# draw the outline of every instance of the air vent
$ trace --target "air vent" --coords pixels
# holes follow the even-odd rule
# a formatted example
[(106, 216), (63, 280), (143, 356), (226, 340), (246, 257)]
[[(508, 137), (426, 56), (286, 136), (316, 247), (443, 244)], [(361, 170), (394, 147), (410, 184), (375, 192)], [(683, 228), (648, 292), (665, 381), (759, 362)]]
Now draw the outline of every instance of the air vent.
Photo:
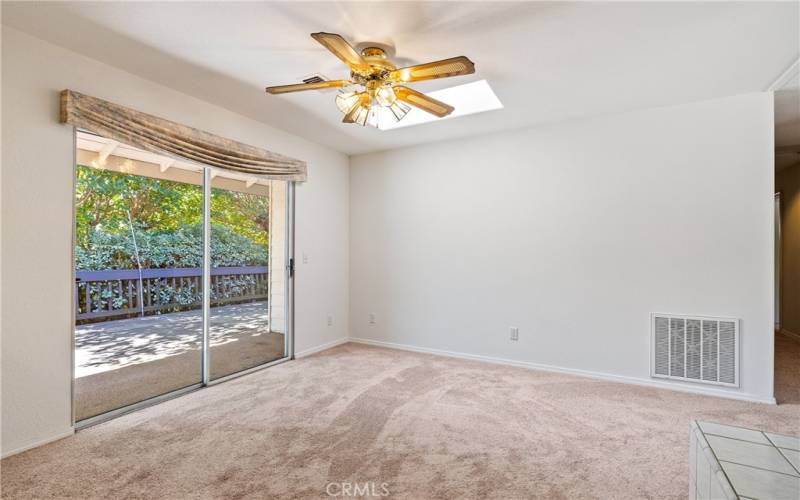
[(303, 83), (309, 84), (313, 83), (317, 83), (321, 82), (326, 81), (326, 79), (320, 75), (313, 75), (302, 79)]
[(651, 325), (651, 376), (655, 377), (739, 387), (739, 320), (730, 318), (696, 317), (653, 313)]
[[(329, 79), (323, 75), (318, 73), (314, 73), (316, 74), (306, 75), (297, 79), (306, 84), (310, 84), (328, 81)], [(321, 93), (327, 93), (334, 92), (337, 90), (334, 88), (320, 88), (315, 91)]]

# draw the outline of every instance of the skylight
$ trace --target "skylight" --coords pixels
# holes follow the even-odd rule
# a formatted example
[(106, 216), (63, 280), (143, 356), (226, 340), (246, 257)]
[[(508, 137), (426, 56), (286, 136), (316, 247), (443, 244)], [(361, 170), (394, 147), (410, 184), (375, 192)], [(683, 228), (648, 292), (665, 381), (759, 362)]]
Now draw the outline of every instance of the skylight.
[(401, 120), (396, 122), (391, 120), (380, 120), (378, 128), (382, 130), (390, 130), (473, 114), (504, 108), (502, 104), (497, 97), (486, 80), (472, 82), (427, 93), (426, 94), (455, 107), (454, 111), (448, 116), (444, 118), (439, 118), (427, 112), (414, 108)]

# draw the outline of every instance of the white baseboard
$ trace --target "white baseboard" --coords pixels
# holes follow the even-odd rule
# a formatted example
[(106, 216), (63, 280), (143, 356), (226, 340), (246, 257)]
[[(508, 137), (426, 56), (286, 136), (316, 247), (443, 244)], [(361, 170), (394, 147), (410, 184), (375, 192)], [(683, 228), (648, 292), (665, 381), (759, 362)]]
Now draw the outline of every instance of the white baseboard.
[(73, 427), (70, 427), (68, 431), (63, 432), (45, 439), (40, 440), (30, 444), (22, 446), (7, 452), (3, 452), (1, 458), (6, 458), (16, 454), (18, 454), (31, 449), (48, 444), (70, 436), (74, 435), (75, 431)]
[(294, 358), (298, 359), (309, 356), (316, 353), (324, 351), (343, 344), (347, 343), (349, 340), (348, 336), (340, 339), (330, 342), (308, 349), (295, 353)]
[(437, 355), (455, 358), (472, 360), (544, 371), (568, 374), (609, 381), (665, 389), (702, 395), (726, 398), (766, 404), (777, 404), (774, 397), (764, 397), (756, 394), (727, 391), (713, 388), (697, 387), (675, 383), (610, 374), (570, 368), (565, 368), (544, 364), (506, 359), (466, 353), (442, 350), (368, 339), (350, 337), (350, 342), (389, 348)]
[(784, 328), (780, 329), (780, 333), (786, 336), (794, 339), (800, 341), (800, 334), (791, 331)]

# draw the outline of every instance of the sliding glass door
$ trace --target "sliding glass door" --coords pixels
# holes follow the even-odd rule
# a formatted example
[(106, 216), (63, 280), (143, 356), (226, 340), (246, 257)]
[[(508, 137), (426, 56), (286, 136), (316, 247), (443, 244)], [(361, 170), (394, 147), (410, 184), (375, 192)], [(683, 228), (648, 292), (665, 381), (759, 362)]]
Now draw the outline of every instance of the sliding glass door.
[(89, 136), (81, 136), (77, 153), (75, 220), (75, 344), (74, 395), (76, 420), (82, 420), (173, 391), (201, 383), (202, 313), (199, 300), (202, 295), (202, 237), (203, 203), (202, 172), (183, 170), (167, 178), (158, 175), (159, 165), (135, 164), (122, 157), (94, 153), (111, 143)]
[(203, 166), (163, 157), (78, 131), (76, 151), (74, 285), (75, 326), (74, 333), (74, 415), (77, 422), (90, 423), (175, 394), (290, 356), (287, 305), (290, 216), (287, 183), (245, 177), (236, 173), (212, 171)]
[(283, 304), (277, 304), (282, 296), (285, 285), (283, 259), (285, 242), (285, 182), (274, 181), (267, 185), (254, 185), (246, 190), (236, 183), (217, 176), (212, 179), (210, 212), (211, 254), (210, 291), (210, 378), (214, 380), (273, 361), (283, 358), (287, 355), (285, 329), (270, 312)]

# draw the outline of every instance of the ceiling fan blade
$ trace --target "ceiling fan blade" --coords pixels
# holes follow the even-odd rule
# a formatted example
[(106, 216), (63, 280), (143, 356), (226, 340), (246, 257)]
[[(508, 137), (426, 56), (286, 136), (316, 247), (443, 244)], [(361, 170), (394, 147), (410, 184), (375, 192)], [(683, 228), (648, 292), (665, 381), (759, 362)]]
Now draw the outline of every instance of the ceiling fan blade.
[(473, 62), (468, 58), (464, 56), (459, 56), (451, 58), (403, 68), (395, 70), (390, 73), (390, 78), (400, 82), (413, 82), (471, 74), (475, 72), (475, 67)]
[(454, 111), (454, 107), (426, 95), (413, 89), (402, 86), (395, 86), (393, 89), (397, 98), (402, 101), (415, 107), (439, 117), (443, 117), (448, 115)]
[(370, 71), (370, 66), (354, 48), (340, 35), (331, 33), (320, 32), (318, 33), (312, 33), (311, 37), (321, 44), (336, 56), (349, 67), (353, 70), (358, 71)]
[(280, 94), (303, 91), (330, 88), (340, 88), (352, 83), (347, 80), (328, 80), (326, 81), (311, 83), (306, 83), (267, 87), (266, 92), (270, 94)]

